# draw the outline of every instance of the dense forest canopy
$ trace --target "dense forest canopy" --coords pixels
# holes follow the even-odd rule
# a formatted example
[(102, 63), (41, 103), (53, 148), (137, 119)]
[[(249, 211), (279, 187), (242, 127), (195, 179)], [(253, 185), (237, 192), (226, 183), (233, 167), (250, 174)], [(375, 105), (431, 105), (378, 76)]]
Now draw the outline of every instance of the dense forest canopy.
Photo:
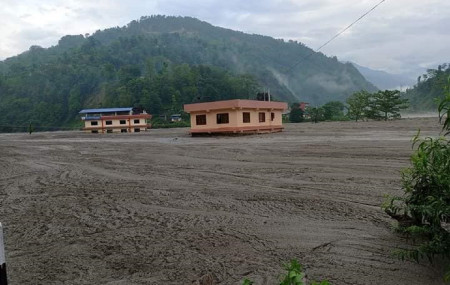
[(236, 98), (253, 98), (258, 90), (267, 89), (280, 100), (291, 102), (302, 100), (315, 104), (321, 104), (333, 100), (343, 101), (356, 90), (377, 90), (350, 64), (340, 63), (336, 57), (331, 58), (319, 53), (314, 53), (292, 69), (292, 64), (314, 51), (298, 42), (278, 40), (265, 36), (247, 34), (213, 26), (193, 18), (179, 17), (151, 16), (130, 23), (126, 26), (107, 29), (88, 36), (79, 35), (62, 37), (57, 45), (48, 49), (33, 45), (28, 51), (0, 63), (0, 126), (0, 130), (11, 131), (7, 126), (23, 126), (32, 121), (37, 125), (56, 126), (69, 125), (75, 121), (78, 110), (87, 107), (105, 107), (142, 106), (154, 114), (178, 112), (184, 103)]
[(445, 95), (445, 91), (444, 87), (447, 83), (450, 75), (450, 64), (443, 64), (439, 65), (437, 69), (428, 69), (426, 73), (418, 77), (416, 85), (412, 89), (407, 89), (404, 95), (405, 98), (409, 99), (412, 111), (427, 111), (436, 110), (438, 105), (438, 100), (443, 99)]

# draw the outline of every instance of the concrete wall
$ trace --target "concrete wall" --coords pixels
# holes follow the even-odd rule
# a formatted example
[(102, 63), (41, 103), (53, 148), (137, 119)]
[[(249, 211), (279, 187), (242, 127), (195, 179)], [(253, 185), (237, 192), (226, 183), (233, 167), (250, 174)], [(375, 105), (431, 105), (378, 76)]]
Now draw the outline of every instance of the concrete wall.
[[(129, 132), (135, 132), (135, 129), (139, 129), (141, 132), (147, 129), (146, 123), (147, 125), (146, 119), (142, 118), (132, 118), (130, 119), (107, 119), (91, 120), (85, 121), (85, 131), (90, 133), (94, 130), (96, 130), (100, 133), (102, 132), (107, 133), (109, 129), (114, 133), (121, 133), (121, 129), (125, 129)], [(125, 120), (125, 124), (120, 124), (120, 120)], [(111, 121), (111, 125), (106, 124), (107, 121)], [(97, 125), (92, 125), (92, 122), (97, 122)], [(139, 120), (139, 122), (134, 123), (134, 120)]]
[[(282, 124), (282, 111), (280, 110), (272, 110), (274, 111), (266, 110), (243, 109), (237, 111), (238, 121), (237, 119), (238, 125), (236, 126), (240, 127), (259, 126), (281, 126)], [(249, 112), (250, 114), (250, 123), (243, 123), (243, 113), (245, 112)], [(259, 113), (264, 111), (265, 115), (265, 122), (259, 122)], [(274, 113), (275, 116), (273, 121), (271, 121), (271, 113)]]
[[(190, 116), (191, 118), (191, 131), (203, 130), (207, 131), (207, 130), (223, 128), (233, 128), (237, 130), (250, 128), (258, 129), (260, 127), (282, 127), (282, 110), (273, 110), (241, 109), (235, 108), (233, 109), (215, 110), (208, 112), (191, 112)], [(229, 124), (217, 124), (217, 118), (216, 116), (220, 113), (229, 113)], [(196, 125), (196, 115), (206, 115), (206, 125)], [(250, 123), (243, 123), (243, 112), (250, 112)], [(259, 122), (259, 113), (261, 112), (265, 113), (265, 122)], [(271, 113), (274, 113), (275, 116), (273, 121), (271, 121)]]
[[(230, 110), (221, 110), (217, 111), (205, 112), (192, 113), (191, 116), (191, 128), (200, 129), (220, 128), (221, 127), (237, 127), (238, 124), (237, 119), (237, 114), (236, 110)], [(217, 114), (221, 114), (222, 113), (228, 113), (229, 115), (229, 123), (227, 124), (217, 124)], [(196, 115), (206, 115), (206, 125), (197, 125), (196, 122)]]

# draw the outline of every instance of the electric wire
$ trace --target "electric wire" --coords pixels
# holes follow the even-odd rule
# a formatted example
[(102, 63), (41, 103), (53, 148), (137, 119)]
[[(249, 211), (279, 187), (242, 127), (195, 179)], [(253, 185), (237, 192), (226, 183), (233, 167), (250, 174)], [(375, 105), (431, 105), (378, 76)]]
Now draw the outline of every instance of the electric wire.
[(307, 55), (303, 57), (299, 60), (293, 65), (290, 68), (287, 73), (289, 73), (299, 64), (303, 61), (308, 58), (315, 53), (319, 51), (324, 47), (327, 45), (342, 34), (349, 29), (358, 22), (374, 10), (384, 2), (387, 0), (382, 0), (377, 4), (354, 21), (342, 30), (335, 35), (330, 39), (315, 50), (313, 50)]

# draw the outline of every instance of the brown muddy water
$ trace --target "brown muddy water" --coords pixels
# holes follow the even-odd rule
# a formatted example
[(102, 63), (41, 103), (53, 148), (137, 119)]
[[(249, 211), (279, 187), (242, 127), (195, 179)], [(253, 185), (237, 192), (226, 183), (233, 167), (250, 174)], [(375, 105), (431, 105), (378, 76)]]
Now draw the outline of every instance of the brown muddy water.
[(380, 208), (384, 194), (401, 194), (400, 170), (409, 165), (409, 157), (412, 151), (410, 139), (420, 127), (423, 135), (438, 135), (439, 127), (435, 118), (417, 118), (386, 122), (344, 122), (288, 124), (284, 133), (235, 137), (190, 137), (185, 129), (160, 129), (138, 134), (87, 134), (79, 132), (62, 132), (23, 134), (0, 134), (0, 220), (5, 228), (6, 256), (10, 284), (190, 284), (202, 276), (209, 274), (217, 284), (240, 284), (244, 278), (252, 279), (257, 284), (277, 284), (284, 263), (294, 258), (303, 264), (309, 279), (327, 279), (333, 284), (442, 284), (439, 269), (426, 263), (402, 262), (392, 256), (392, 251), (406, 242), (391, 231), (393, 221)]

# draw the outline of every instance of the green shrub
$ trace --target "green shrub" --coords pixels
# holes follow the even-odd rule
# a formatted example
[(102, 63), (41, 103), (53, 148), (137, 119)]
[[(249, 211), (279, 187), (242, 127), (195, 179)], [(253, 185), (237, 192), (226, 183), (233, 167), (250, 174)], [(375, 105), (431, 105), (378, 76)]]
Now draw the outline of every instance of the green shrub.
[[(305, 280), (305, 274), (301, 265), (297, 260), (291, 260), (291, 262), (287, 264), (284, 265), (285, 270), (287, 271), (286, 273), (282, 278), (282, 282), (281, 280), (280, 285), (307, 285), (306, 281)], [(309, 284), (312, 285), (329, 285), (329, 281), (325, 281), (317, 282), (313, 281)], [(245, 279), (242, 284), (243, 285), (250, 285), (254, 283), (248, 279)]]
[(291, 262), (290, 263), (285, 265), (285, 270), (286, 268), (287, 272), (280, 284), (281, 285), (303, 285), (304, 283), (305, 274), (302, 271), (302, 267), (298, 262), (297, 260), (291, 260)]
[[(428, 137), (424, 139), (419, 138), (420, 132), (413, 138), (413, 147), (417, 146), (417, 150), (413, 154), (411, 158), (411, 166), (402, 172), (402, 181), (404, 192), (403, 196), (388, 197), (383, 207), (390, 216), (398, 220), (398, 231), (405, 234), (416, 241), (414, 248), (401, 249), (394, 252), (402, 259), (410, 259), (418, 261), (425, 257), (432, 261), (437, 257), (443, 258), (446, 263), (450, 265), (450, 236), (448, 224), (450, 220), (450, 142), (446, 137), (450, 132), (450, 77), (446, 89), (446, 97), (440, 103), (439, 110), (440, 121), (443, 125), (440, 138)], [(444, 277), (450, 281), (450, 269)]]

